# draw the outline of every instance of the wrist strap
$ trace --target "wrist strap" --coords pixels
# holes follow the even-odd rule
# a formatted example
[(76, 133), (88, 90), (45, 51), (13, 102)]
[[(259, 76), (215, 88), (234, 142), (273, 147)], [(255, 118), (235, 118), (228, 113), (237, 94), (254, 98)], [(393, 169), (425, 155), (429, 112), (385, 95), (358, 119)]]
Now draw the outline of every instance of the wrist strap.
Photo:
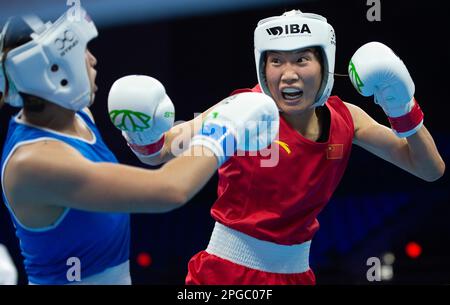
[(237, 148), (237, 142), (232, 129), (225, 126), (216, 124), (217, 123), (208, 122), (202, 126), (200, 133), (193, 137), (191, 141), (190, 146), (198, 145), (207, 147), (213, 152), (217, 159), (219, 167), (224, 163), (232, 156), (233, 156)]
[(163, 133), (163, 135), (157, 142), (146, 145), (140, 145), (129, 143), (128, 144), (129, 147), (135, 152), (141, 155), (145, 156), (149, 156), (157, 153), (161, 150), (164, 145), (165, 140), (165, 136)]
[(419, 129), (417, 127), (423, 123), (424, 115), (420, 107), (414, 98), (414, 105), (410, 112), (402, 116), (398, 117), (388, 117), (390, 123), (393, 130), (401, 137), (406, 137), (411, 135)]

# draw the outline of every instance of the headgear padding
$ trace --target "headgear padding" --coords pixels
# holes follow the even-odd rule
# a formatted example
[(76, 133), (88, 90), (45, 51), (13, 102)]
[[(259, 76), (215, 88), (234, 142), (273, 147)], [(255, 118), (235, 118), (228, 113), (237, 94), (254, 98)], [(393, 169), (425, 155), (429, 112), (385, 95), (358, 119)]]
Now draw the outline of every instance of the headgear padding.
[[(89, 105), (91, 98), (91, 87), (88, 75), (85, 58), (87, 43), (98, 35), (97, 29), (87, 13), (81, 7), (79, 16), (71, 16), (69, 10), (54, 23), (48, 22), (44, 24), (37, 16), (24, 16), (23, 19), (33, 31), (31, 35), (31, 41), (11, 50), (7, 55), (4, 68), (0, 73), (0, 84), (4, 89), (4, 79), (8, 78), (9, 92), (6, 101), (13, 106), (22, 107), (23, 101), (18, 92), (29, 94), (49, 101), (71, 110), (77, 111)], [(4, 27), (3, 34), (6, 34), (8, 23)], [(6, 76), (2, 71), (5, 70)]]
[(266, 82), (265, 71), (265, 51), (292, 51), (307, 48), (319, 48), (322, 54), (323, 60), (323, 74), (322, 83), (313, 106), (322, 106), (330, 96), (334, 81), (333, 72), (334, 74), (336, 41), (334, 30), (324, 17), (316, 14), (307, 13), (303, 13), (299, 10), (292, 10), (281, 15), (264, 19), (259, 21), (254, 33), (254, 38), (255, 58), (258, 81), (264, 93), (271, 96), (269, 89)]

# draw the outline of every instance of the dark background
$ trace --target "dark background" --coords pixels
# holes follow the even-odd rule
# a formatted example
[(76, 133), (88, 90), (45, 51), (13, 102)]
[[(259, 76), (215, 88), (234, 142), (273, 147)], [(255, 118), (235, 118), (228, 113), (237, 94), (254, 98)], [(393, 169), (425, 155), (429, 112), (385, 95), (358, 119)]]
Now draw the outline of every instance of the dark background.
[[(106, 100), (109, 88), (117, 78), (130, 74), (146, 74), (160, 79), (176, 107), (176, 120), (188, 120), (224, 98), (234, 89), (253, 86), (257, 82), (253, 51), (253, 31), (258, 20), (295, 8), (325, 16), (335, 29), (337, 38), (336, 73), (347, 73), (347, 64), (354, 51), (364, 43), (375, 40), (387, 44), (403, 59), (415, 82), (416, 96), (425, 114), (425, 125), (433, 136), (440, 152), (448, 165), (450, 148), (448, 90), (450, 65), (449, 23), (447, 13), (441, 1), (393, 1), (381, 0), (381, 21), (369, 22), (365, 16), (369, 7), (364, 0), (346, 1), (281, 1), (275, 5), (244, 10), (199, 14), (189, 17), (169, 17), (149, 22), (142, 21), (127, 25), (99, 26), (100, 36), (90, 44), (90, 49), (98, 59), (97, 98), (92, 110), (105, 141), (122, 163), (144, 167), (127, 148), (121, 136), (108, 119)], [(321, 228), (312, 243), (311, 264), (316, 273), (318, 284), (368, 284), (366, 260), (370, 257), (381, 257), (388, 252), (394, 254), (393, 277), (381, 283), (408, 284), (438, 284), (450, 282), (450, 222), (450, 200), (448, 174), (433, 183), (423, 181), (355, 146), (347, 171), (333, 198), (319, 217)], [(132, 215), (132, 246), (131, 257), (133, 282), (140, 284), (182, 284), (187, 271), (187, 263), (190, 257), (206, 247), (213, 225), (209, 210), (216, 197), (217, 175), (184, 207), (166, 214)], [(359, 105), (378, 121), (387, 124), (384, 114), (370, 99), (359, 96), (347, 77), (336, 77), (333, 92), (344, 100)], [(5, 207), (0, 205), (0, 242), (7, 244), (20, 271), (20, 284), (26, 283), (17, 240)], [(3, 143), (9, 118), (15, 110), (7, 106), (0, 111), (0, 136)], [(422, 254), (415, 260), (405, 254), (405, 245), (412, 240), (422, 246)], [(152, 261), (149, 267), (141, 267), (136, 260), (140, 252), (149, 254)]]

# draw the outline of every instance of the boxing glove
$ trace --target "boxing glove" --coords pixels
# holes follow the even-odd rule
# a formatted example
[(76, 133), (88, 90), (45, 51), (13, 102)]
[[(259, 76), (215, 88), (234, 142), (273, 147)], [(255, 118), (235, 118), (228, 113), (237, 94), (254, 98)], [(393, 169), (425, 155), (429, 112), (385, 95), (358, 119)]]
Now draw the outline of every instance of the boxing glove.
[(2, 244), (0, 244), (0, 285), (16, 285), (17, 283), (18, 277), (18, 273), (13, 261), (6, 247)]
[(205, 119), (199, 133), (192, 138), (190, 146), (201, 145), (209, 148), (217, 158), (219, 167), (230, 158), (234, 154), (236, 150), (249, 151), (254, 151), (264, 149), (272, 143), (278, 134), (279, 126), (279, 113), (275, 103), (269, 96), (261, 93), (246, 92), (231, 96), (222, 101)]
[(164, 144), (164, 133), (170, 129), (174, 123), (174, 107), (170, 99), (167, 95), (164, 86), (157, 80), (151, 77), (143, 75), (129, 75), (121, 78), (114, 82), (110, 90), (108, 97), (108, 108), (110, 119), (117, 128), (120, 129), (129, 146), (136, 155), (140, 157), (146, 157), (158, 154), (161, 150)]
[(417, 132), (423, 124), (423, 113), (414, 97), (415, 85), (404, 63), (390, 48), (383, 44), (378, 42), (370, 42), (360, 47), (352, 57), (348, 67), (351, 82), (361, 95), (366, 96), (370, 96), (374, 95), (375, 102), (380, 105), (388, 117), (391, 126), (396, 135), (400, 137), (407, 137)]

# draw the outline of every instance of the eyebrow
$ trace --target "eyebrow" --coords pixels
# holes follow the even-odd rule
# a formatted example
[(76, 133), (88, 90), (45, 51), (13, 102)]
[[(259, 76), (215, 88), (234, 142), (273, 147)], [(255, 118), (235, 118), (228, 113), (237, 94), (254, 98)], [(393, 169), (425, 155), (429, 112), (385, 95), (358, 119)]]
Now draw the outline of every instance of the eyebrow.
[(308, 53), (313, 53), (313, 50), (311, 48), (307, 48), (307, 49), (291, 51), (272, 51), (268, 51), (268, 53), (273, 53), (278, 55), (282, 55), (283, 53), (284, 52), (291, 52), (295, 54), (301, 54), (306, 53), (310, 52)]

